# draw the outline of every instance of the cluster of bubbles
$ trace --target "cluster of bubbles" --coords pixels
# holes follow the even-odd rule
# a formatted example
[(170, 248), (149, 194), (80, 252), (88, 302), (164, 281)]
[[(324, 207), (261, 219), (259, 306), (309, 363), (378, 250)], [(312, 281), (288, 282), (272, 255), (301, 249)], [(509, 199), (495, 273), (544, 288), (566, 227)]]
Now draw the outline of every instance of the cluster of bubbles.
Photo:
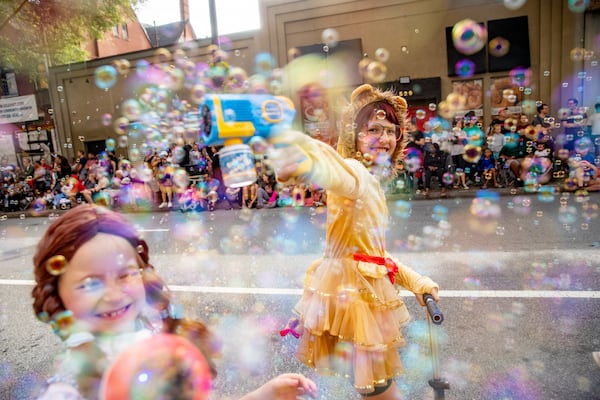
[[(387, 67), (385, 63), (389, 60), (390, 52), (384, 48), (377, 48), (374, 53), (374, 58), (369, 58), (366, 53), (358, 64), (358, 70), (362, 77), (368, 82), (379, 83), (384, 81), (387, 75)], [(326, 28), (321, 35), (321, 40), (323, 44), (323, 53), (328, 54), (332, 53), (337, 45), (339, 44), (340, 36), (337, 30), (330, 28)], [(292, 48), (288, 50), (288, 59), (291, 60), (295, 59), (301, 56), (302, 54), (300, 50), (296, 48)]]
[[(125, 99), (115, 109), (119, 110), (121, 115), (104, 112), (100, 118), (101, 125), (112, 129), (117, 136), (105, 141), (106, 150), (112, 152), (119, 148), (128, 149), (128, 159), (133, 165), (132, 173), (146, 181), (152, 179), (152, 173), (143, 163), (144, 158), (155, 152), (165, 152), (172, 148), (175, 164), (185, 157), (184, 145), (195, 142), (205, 146), (201, 132), (207, 121), (200, 111), (208, 93), (220, 93), (281, 94), (283, 73), (276, 65), (274, 57), (266, 52), (257, 54), (254, 61), (255, 74), (250, 75), (242, 68), (228, 64), (229, 53), (216, 45), (209, 46), (209, 62), (194, 62), (188, 55), (186, 45), (173, 51), (163, 48), (156, 50), (152, 59), (142, 59), (133, 63), (126, 59), (115, 60), (111, 64), (98, 67), (94, 72), (94, 83), (100, 89), (107, 91), (114, 87), (119, 79), (124, 79), (131, 97)], [(177, 169), (174, 173), (176, 184), (182, 188), (188, 184), (184, 169)], [(224, 117), (227, 122), (235, 122), (236, 116), (234, 110), (224, 110)]]

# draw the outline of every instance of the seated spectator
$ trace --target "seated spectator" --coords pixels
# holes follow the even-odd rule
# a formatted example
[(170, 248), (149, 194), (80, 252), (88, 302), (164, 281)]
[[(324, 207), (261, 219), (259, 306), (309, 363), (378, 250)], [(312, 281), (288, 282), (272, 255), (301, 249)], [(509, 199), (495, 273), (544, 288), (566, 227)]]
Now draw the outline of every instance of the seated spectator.
[(595, 150), (589, 138), (583, 137), (574, 142), (574, 146), (576, 150), (573, 151), (569, 160), (569, 176), (574, 182), (579, 189), (586, 187), (589, 191), (590, 182), (592, 187), (596, 186), (598, 179), (598, 170), (595, 157)]
[(516, 133), (510, 133), (506, 135), (505, 143), (500, 152), (500, 157), (504, 158), (510, 170), (516, 178), (515, 183), (515, 187), (523, 186), (522, 169), (522, 162), (527, 154), (527, 150), (524, 138), (523, 136)]
[(72, 201), (70, 197), (73, 190), (73, 186), (74, 184), (72, 180), (63, 178), (59, 182), (57, 192), (54, 198), (53, 205), (55, 209), (59, 208), (64, 210), (72, 207), (76, 205), (76, 203)]
[(450, 137), (450, 152), (454, 168), (454, 188), (458, 188), (459, 184), (463, 189), (468, 189), (466, 181), (467, 175), (465, 171), (467, 164), (465, 160), (464, 161), (465, 146), (467, 142), (467, 136), (465, 131), (463, 130), (464, 126), (464, 120), (461, 118), (455, 118), (453, 121), (452, 133)]
[(558, 141), (562, 146), (564, 148), (570, 151), (574, 150), (574, 144), (578, 137), (581, 137), (584, 133), (585, 127), (587, 124), (587, 114), (585, 109), (578, 106), (578, 100), (575, 98), (569, 98), (567, 101), (567, 108), (563, 108), (560, 116), (563, 133), (558, 135)]
[(258, 181), (251, 184), (243, 187), (242, 192), (242, 207), (247, 208), (255, 208), (258, 195)]
[(213, 177), (209, 177), (204, 181), (198, 184), (201, 190), (201, 203), (204, 209), (206, 209), (210, 211), (214, 211), (219, 200), (219, 191), (221, 184), (219, 180)]
[(166, 207), (171, 208), (173, 205), (172, 201), (173, 195), (173, 185), (174, 187), (173, 177), (175, 170), (171, 159), (166, 151), (160, 152), (160, 160), (157, 166), (157, 174), (156, 174), (161, 195), (162, 202), (159, 206), (160, 209)]
[(95, 174), (88, 173), (88, 181), (86, 184), (86, 188), (81, 192), (86, 202), (90, 204), (94, 204), (96, 198), (107, 189), (109, 185), (109, 181), (107, 176), (99, 171)]
[(564, 149), (559, 149), (556, 153), (554, 158), (553, 167), (553, 179), (558, 180), (562, 180), (568, 176), (569, 172), (569, 154), (568, 150)]
[(313, 184), (310, 189), (310, 192), (312, 200), (313, 205), (319, 207), (317, 206), (322, 206), (326, 205), (326, 191), (319, 187)]
[(552, 148), (548, 147), (546, 143), (542, 142), (536, 142), (535, 145), (534, 157), (551, 159), (552, 157)]
[(292, 194), (294, 185), (287, 184), (285, 185), (280, 185), (280, 188), (278, 192), (277, 206), (280, 207), (286, 207), (293, 206), (293, 198)]
[(34, 166), (30, 158), (28, 157), (27, 157), (23, 159), (23, 164), (22, 175), (23, 179), (27, 180), (32, 178), (34, 174)]
[(235, 188), (231, 187), (227, 187), (225, 190), (225, 199), (229, 205), (229, 209), (238, 209), (242, 208), (242, 200), (241, 196), (242, 192), (242, 188), (238, 187)]
[(261, 209), (262, 208), (273, 208), (277, 206), (277, 202), (278, 196), (277, 191), (269, 184), (264, 187), (259, 187), (257, 195), (257, 208)]
[(189, 165), (185, 168), (190, 176), (195, 176), (208, 174), (209, 170), (209, 164), (211, 160), (205, 148), (200, 148), (198, 143), (193, 143), (189, 153)]
[(572, 190), (577, 190), (584, 189), (588, 191), (600, 191), (600, 180), (598, 166), (594, 163), (576, 156), (570, 159), (569, 161), (571, 169), (570, 175), (565, 182), (564, 189), (569, 191)]
[(441, 195), (442, 197), (446, 196), (446, 190), (448, 185), (443, 178), (443, 174), (450, 172), (452, 165), (451, 158), (448, 153), (441, 150), (438, 143), (429, 143), (425, 145), (424, 168), (423, 167), (424, 175), (425, 196), (428, 196), (431, 188), (431, 179), (433, 176), (437, 177), (441, 188)]
[(17, 180), (4, 184), (2, 188), (2, 211), (18, 211), (25, 210), (34, 199), (33, 190), (24, 180)]
[(524, 130), (528, 128), (530, 126), (530, 122), (528, 116), (525, 114), (520, 114), (517, 120), (517, 131), (519, 131), (522, 135), (524, 131)]
[(50, 187), (52, 183), (52, 179), (51, 172), (43, 166), (42, 162), (39, 160), (34, 162), (34, 174), (32, 179), (33, 185), (35, 191), (36, 197), (41, 197)]
[(414, 118), (407, 122), (408, 140), (405, 150), (404, 164), (416, 189), (416, 193), (420, 193), (424, 190), (423, 177), (423, 161), (424, 159), (423, 148), (425, 144), (425, 134), (417, 128), (415, 119)]
[(20, 202), (23, 195), (17, 190), (17, 186), (14, 178), (5, 178), (4, 183), (2, 188), (3, 202), (3, 209), (10, 212), (19, 211), (20, 209)]
[(135, 208), (137, 205), (137, 200), (141, 200), (144, 196), (144, 192), (136, 193), (135, 184), (127, 168), (123, 169), (118, 169), (113, 177), (110, 187), (111, 197), (113, 204), (117, 204), (122, 207), (131, 207)]
[(521, 178), (524, 182), (526, 179), (535, 180), (536, 184), (540, 185), (548, 183), (553, 178), (553, 170), (552, 149), (544, 142), (537, 142), (535, 145), (535, 150), (533, 154), (523, 159), (521, 165)]
[(497, 181), (496, 159), (494, 157), (492, 150), (489, 148), (484, 148), (482, 156), (480, 159), (478, 168), (484, 180), (482, 187), (484, 189), (486, 189), (492, 181), (495, 188), (501, 187), (500, 186)]
[(54, 198), (55, 196), (53, 192), (49, 187), (41, 197), (41, 201), (45, 206), (45, 208), (47, 208), (53, 204)]
[(293, 205), (297, 207), (302, 206), (304, 206), (306, 201), (308, 190), (308, 188), (306, 184), (302, 183), (298, 183), (292, 188), (292, 193)]
[(180, 210), (181, 212), (194, 211), (203, 211), (201, 193), (199, 189), (192, 183), (185, 191), (181, 193), (179, 198)]
[(498, 122), (490, 126), (490, 132), (487, 139), (487, 143), (492, 152), (494, 159), (498, 159), (501, 150), (504, 145), (505, 137), (502, 131), (502, 124)]
[(257, 193), (257, 208), (265, 208), (263, 207), (271, 208), (276, 207), (277, 203), (277, 191), (275, 190), (276, 184), (276, 180), (274, 175), (263, 172), (260, 177), (257, 183), (258, 184)]
[(3, 157), (2, 162), (2, 163), (0, 167), (0, 176), (2, 184), (8, 184), (12, 182), (13, 183), (15, 182), (17, 178), (16, 167), (13, 165), (7, 164), (7, 159)]
[(549, 108), (548, 104), (544, 103), (540, 103), (537, 107), (537, 113), (532, 122), (533, 126), (540, 125), (547, 129), (551, 129), (551, 125), (549, 121), (552, 117), (549, 117)]
[(56, 175), (59, 180), (70, 176), (72, 171), (71, 166), (67, 158), (57, 153), (54, 158), (53, 171)]
[(3, 156), (0, 160), (0, 175), (2, 175), (2, 176), (6, 173), (14, 173), (15, 167), (15, 165), (10, 163), (7, 157)]
[(159, 205), (161, 202), (161, 194), (157, 176), (158, 172), (158, 164), (160, 160), (158, 153), (146, 158), (144, 162), (144, 166), (140, 167), (139, 173), (144, 183), (144, 188), (148, 198), (152, 200), (149, 202), (153, 205)]

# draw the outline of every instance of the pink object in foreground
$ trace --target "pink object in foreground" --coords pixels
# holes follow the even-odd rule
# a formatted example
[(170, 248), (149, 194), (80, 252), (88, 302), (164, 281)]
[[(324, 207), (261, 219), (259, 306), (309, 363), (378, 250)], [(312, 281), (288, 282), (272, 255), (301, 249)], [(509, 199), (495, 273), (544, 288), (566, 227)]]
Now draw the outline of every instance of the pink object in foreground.
[(178, 395), (195, 400), (207, 400), (211, 385), (211, 375), (206, 361), (201, 351), (192, 343), (183, 337), (171, 334), (160, 333), (136, 342), (120, 354), (107, 370), (101, 384), (99, 398), (103, 400), (120, 400), (129, 398), (148, 399), (161, 397), (166, 398)]

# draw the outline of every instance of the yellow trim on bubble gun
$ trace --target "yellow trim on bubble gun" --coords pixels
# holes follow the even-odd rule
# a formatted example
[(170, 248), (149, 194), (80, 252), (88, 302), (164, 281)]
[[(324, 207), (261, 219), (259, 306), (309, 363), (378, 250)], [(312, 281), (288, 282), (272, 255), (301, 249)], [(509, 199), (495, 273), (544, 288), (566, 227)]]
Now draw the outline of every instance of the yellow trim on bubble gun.
[(256, 130), (252, 122), (248, 121), (239, 121), (225, 122), (223, 112), (221, 101), (218, 96), (213, 96), (213, 108), (212, 112), (214, 112), (218, 131), (218, 135), (220, 139), (223, 139), (226, 145), (240, 143), (242, 143), (241, 138), (252, 136)]

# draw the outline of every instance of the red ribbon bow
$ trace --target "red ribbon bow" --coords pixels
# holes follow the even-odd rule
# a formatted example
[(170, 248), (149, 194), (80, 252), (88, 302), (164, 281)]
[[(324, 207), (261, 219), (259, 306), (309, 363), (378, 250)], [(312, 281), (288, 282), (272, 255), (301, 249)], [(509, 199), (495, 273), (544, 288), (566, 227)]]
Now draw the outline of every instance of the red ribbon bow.
[(355, 261), (359, 261), (373, 263), (379, 265), (384, 265), (388, 272), (388, 278), (393, 285), (395, 282), (395, 274), (399, 271), (397, 264), (390, 258), (381, 257), (375, 256), (371, 256), (364, 254), (356, 253), (352, 256)]

